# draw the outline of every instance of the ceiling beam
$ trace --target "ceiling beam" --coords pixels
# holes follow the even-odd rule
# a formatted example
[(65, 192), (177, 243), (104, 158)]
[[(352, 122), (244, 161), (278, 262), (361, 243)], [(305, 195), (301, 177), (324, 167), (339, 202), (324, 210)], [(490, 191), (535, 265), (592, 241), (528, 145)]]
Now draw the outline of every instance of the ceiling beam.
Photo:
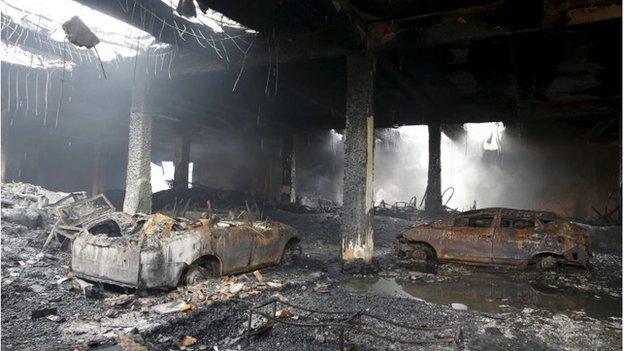
[[(528, 33), (583, 24), (587, 24), (621, 18), (621, 5), (613, 0), (571, 0), (572, 5), (556, 0), (549, 0), (526, 3), (522, 1), (500, 0), (486, 5), (469, 7), (390, 20), (373, 20), (367, 22), (355, 12), (354, 8), (347, 0), (336, 0), (336, 5), (354, 20), (356, 29), (364, 25), (366, 32), (366, 46), (373, 51), (404, 49), (414, 49)], [(247, 42), (253, 42), (253, 47), (240, 48), (223, 33), (209, 33), (227, 47), (229, 56), (225, 59), (206, 43), (200, 44), (190, 33), (202, 33), (207, 38), (208, 28), (188, 21), (175, 15), (170, 7), (158, 0), (145, 0), (126, 8), (121, 7), (118, 1), (76, 0), (81, 3), (108, 14), (146, 31), (161, 41), (179, 46), (189, 52), (178, 54), (172, 68), (172, 76), (181, 76), (234, 69), (238, 70), (275, 63), (293, 62), (343, 56), (352, 49), (352, 43), (336, 41), (332, 33), (325, 31), (292, 36), (283, 33), (270, 42), (261, 34), (257, 35), (241, 32)], [(183, 41), (176, 27), (188, 29)], [(523, 9), (522, 13), (516, 15), (517, 9)], [(163, 20), (167, 24), (161, 32)], [(279, 56), (275, 49), (278, 42)], [(275, 50), (269, 53), (269, 45)]]
[(198, 53), (208, 59), (220, 59), (212, 45), (219, 47), (225, 44), (233, 53), (236, 48), (231, 36), (243, 36), (249, 39), (253, 38), (253, 34), (247, 33), (244, 29), (224, 28), (228, 33), (217, 33), (209, 27), (189, 21), (182, 17), (176, 15), (171, 7), (161, 0), (131, 0), (127, 1), (77, 0), (77, 2), (125, 22), (154, 36), (158, 41), (169, 44)]
[(622, 7), (618, 0), (575, 0), (569, 1), (549, 0), (528, 2), (528, 1), (500, 0), (485, 5), (469, 7), (390, 20), (371, 21), (367, 23), (368, 49), (376, 51), (390, 50), (402, 47), (423, 48), (493, 38), (600, 22), (621, 18)]

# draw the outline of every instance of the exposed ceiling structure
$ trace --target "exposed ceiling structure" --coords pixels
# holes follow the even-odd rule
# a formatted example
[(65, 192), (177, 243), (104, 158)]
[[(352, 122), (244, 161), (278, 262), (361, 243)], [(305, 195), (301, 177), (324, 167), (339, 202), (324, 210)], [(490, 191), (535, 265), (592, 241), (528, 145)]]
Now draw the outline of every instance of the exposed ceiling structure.
[[(195, 39), (192, 34), (206, 31), (200, 25), (176, 16), (158, 0), (140, 2), (150, 11), (173, 20), (189, 34), (183, 42), (178, 31), (170, 30), (160, 35), (161, 39), (182, 48), (173, 68), (174, 76), (183, 77), (192, 74), (194, 78), (170, 82), (194, 87), (195, 94), (184, 99), (198, 111), (207, 110), (211, 102), (236, 107), (238, 116), (245, 119), (248, 129), (284, 125), (293, 128), (341, 128), (344, 122), (344, 55), (353, 50), (370, 49), (379, 54), (375, 96), (376, 126), (385, 126), (425, 123), (431, 119), (452, 122), (509, 120), (580, 119), (613, 114), (619, 112), (620, 4), (611, 1), (562, 3), (555, 1), (327, 1), (310, 2), (290, 1), (242, 1), (200, 0), (198, 4), (219, 12), (260, 34), (230, 28), (221, 33), (223, 48), (212, 48)], [(133, 16), (112, 2), (102, 3), (89, 0), (79, 1), (158, 35), (159, 26), (141, 26), (140, 16)], [(220, 83), (217, 92), (206, 85)], [(230, 116), (228, 108), (220, 111), (223, 116)]]

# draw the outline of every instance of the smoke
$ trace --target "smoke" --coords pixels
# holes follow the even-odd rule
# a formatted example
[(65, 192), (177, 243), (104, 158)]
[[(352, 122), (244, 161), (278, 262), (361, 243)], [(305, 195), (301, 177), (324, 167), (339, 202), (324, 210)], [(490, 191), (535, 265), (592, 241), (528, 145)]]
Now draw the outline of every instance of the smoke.
[[(441, 140), (441, 153), (443, 202), (449, 207), (462, 211), (470, 209), (475, 204), (477, 208), (492, 207), (509, 207), (541, 210), (549, 209), (570, 214), (577, 205), (563, 199), (562, 195), (582, 182), (582, 180), (562, 181), (561, 174), (569, 174), (574, 159), (550, 143), (546, 152), (543, 145), (530, 145), (527, 141), (522, 142), (505, 133), (505, 126), (500, 122), (485, 123), (469, 123), (464, 125), (465, 134), (453, 140), (443, 133)], [(383, 200), (389, 204), (403, 201), (407, 202), (416, 197), (417, 204), (421, 205), (427, 184), (427, 175), (429, 158), (428, 149), (429, 134), (426, 126), (406, 126), (394, 129), (379, 129), (375, 131), (375, 169), (374, 196), (376, 204)], [(320, 136), (320, 153), (317, 157), (305, 155), (313, 160), (300, 165), (298, 182), (301, 195), (309, 199), (319, 197), (341, 201), (343, 147), (341, 134), (331, 131)], [(308, 150), (316, 147), (308, 144)]]
[[(500, 207), (555, 211), (564, 215), (585, 218), (592, 214), (591, 205), (600, 208), (617, 183), (617, 157), (613, 157), (614, 150), (605, 145), (588, 145), (583, 142), (555, 136), (538, 139), (521, 139), (508, 133), (501, 122), (464, 124), (465, 135), (452, 140), (443, 133), (441, 140), (441, 154), (443, 203), (450, 207), (461, 211), (470, 209), (475, 203), (477, 208)], [(389, 204), (400, 201), (409, 202), (414, 196), (420, 206), (427, 184), (428, 160), (428, 130), (426, 126), (407, 126), (394, 129), (376, 129), (375, 134), (375, 164), (374, 197), (376, 204), (383, 200)], [(316, 196), (340, 201), (342, 190), (342, 165), (343, 155), (342, 136), (332, 130), (319, 138), (321, 154), (310, 164), (299, 164), (307, 170), (299, 169), (300, 195), (311, 197)], [(318, 145), (308, 145), (307, 150), (314, 150)]]
[[(441, 154), (443, 203), (452, 208), (467, 210), (476, 202), (479, 207), (500, 205), (500, 195), (507, 182), (507, 175), (501, 169), (502, 144), (504, 139), (504, 126), (500, 123), (465, 124), (466, 135), (455, 142), (443, 133), (441, 140)], [(387, 203), (393, 203), (397, 201), (408, 201), (416, 195), (417, 204), (421, 205), (427, 184), (428, 160), (428, 126), (407, 126), (394, 129), (379, 130), (376, 142), (375, 161), (375, 202), (383, 200)]]

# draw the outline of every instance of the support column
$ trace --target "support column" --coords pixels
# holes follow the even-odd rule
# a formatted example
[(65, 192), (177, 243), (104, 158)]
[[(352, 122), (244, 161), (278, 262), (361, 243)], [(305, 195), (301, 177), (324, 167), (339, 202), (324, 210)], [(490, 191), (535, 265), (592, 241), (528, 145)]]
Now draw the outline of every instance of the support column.
[(282, 153), (282, 176), (281, 199), (282, 203), (296, 203), (296, 171), (295, 136), (296, 135), (292, 134), (283, 138)]
[(174, 170), (174, 174), (173, 187), (176, 189), (188, 189), (189, 177), (190, 145), (190, 141), (188, 135), (182, 134), (175, 137), (175, 143)]
[(150, 213), (152, 205), (151, 170), (151, 149), (152, 127), (152, 116), (147, 110), (147, 94), (148, 88), (146, 78), (141, 73), (143, 71), (137, 68), (137, 73), (132, 92), (132, 103), (130, 116), (129, 133), (128, 158), (126, 184), (126, 189), (124, 203), (124, 212), (134, 214), (138, 212), (145, 213)]
[(93, 169), (92, 184), (91, 195), (95, 196), (103, 192), (103, 188), (102, 184), (104, 165), (103, 167), (102, 148), (102, 142), (97, 142), (93, 144)]
[(372, 264), (373, 250), (373, 164), (374, 135), (373, 95), (375, 72), (375, 58), (371, 53), (363, 52), (347, 56), (347, 88), (346, 111), (346, 124), (344, 140), (344, 169), (342, 223), (342, 260), (346, 263), (354, 263), (359, 261), (365, 264)]
[(442, 209), (441, 186), (441, 148), (440, 150), (441, 136), (440, 123), (436, 122), (433, 122), (428, 125), (429, 141), (429, 163), (427, 185), (426, 191), (425, 208), (428, 213), (439, 213)]

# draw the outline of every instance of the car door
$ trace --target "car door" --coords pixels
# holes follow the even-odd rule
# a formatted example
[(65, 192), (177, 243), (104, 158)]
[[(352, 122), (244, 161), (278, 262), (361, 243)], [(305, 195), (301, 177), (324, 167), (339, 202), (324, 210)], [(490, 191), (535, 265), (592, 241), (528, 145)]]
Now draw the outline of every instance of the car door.
[(219, 227), (213, 230), (213, 237), (212, 246), (214, 253), (220, 258), (222, 265), (222, 274), (227, 274), (236, 273), (248, 270), (251, 262), (251, 253), (254, 242), (255, 233), (246, 225), (233, 225), (228, 228)]
[(540, 242), (541, 236), (536, 233), (536, 219), (534, 215), (518, 214), (508, 211), (501, 211), (500, 217), (495, 229), (492, 244), (492, 252), (493, 262), (519, 265), (524, 263), (536, 249)]
[(282, 248), (283, 243), (280, 231), (276, 228), (267, 228), (260, 225), (253, 226), (256, 230), (254, 237), (254, 242), (251, 254), (251, 267), (257, 268), (278, 263), (281, 258)]
[(443, 245), (445, 249), (438, 253), (438, 257), (442, 259), (462, 261), (476, 263), (491, 263), (491, 255), (493, 228), (496, 212), (483, 212), (458, 217), (454, 219), (453, 226), (443, 232), (447, 244)]

